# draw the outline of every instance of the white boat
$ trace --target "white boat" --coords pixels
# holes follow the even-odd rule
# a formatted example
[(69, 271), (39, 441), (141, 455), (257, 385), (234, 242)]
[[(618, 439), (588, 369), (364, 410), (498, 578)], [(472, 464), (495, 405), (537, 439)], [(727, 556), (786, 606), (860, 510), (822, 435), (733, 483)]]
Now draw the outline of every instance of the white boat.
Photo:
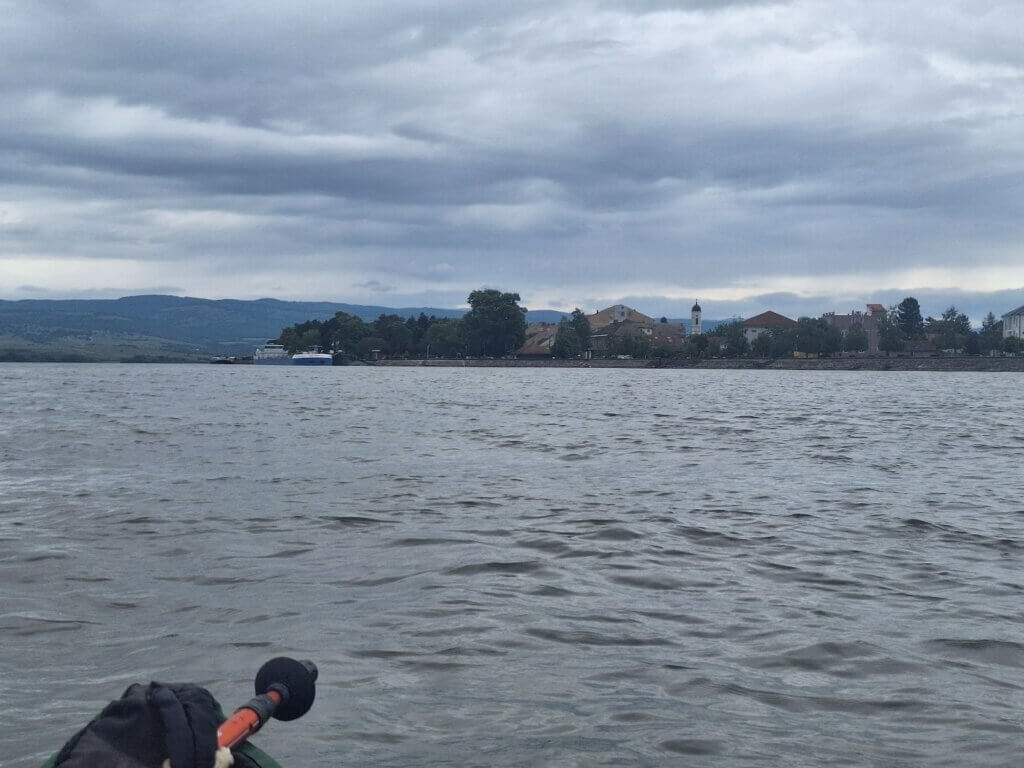
[(292, 360), (285, 349), (283, 345), (271, 342), (268, 342), (261, 347), (256, 348), (253, 357), (253, 365), (288, 365), (292, 364)]

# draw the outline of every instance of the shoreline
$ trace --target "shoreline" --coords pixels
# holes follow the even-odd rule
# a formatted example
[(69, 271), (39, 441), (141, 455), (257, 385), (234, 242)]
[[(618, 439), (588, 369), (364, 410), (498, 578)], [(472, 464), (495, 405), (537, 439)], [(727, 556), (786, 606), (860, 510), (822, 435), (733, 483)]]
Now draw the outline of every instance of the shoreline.
[[(980, 357), (920, 358), (900, 357), (886, 358), (882, 357), (819, 359), (784, 358), (776, 359), (718, 358), (714, 359), (628, 360), (611, 359), (573, 360), (543, 359), (394, 359), (374, 361), (355, 361), (337, 364), (333, 367), (357, 366), (363, 367), (543, 368), (556, 369), (588, 368), (599, 369), (650, 369), (860, 371), (989, 372), (1024, 373), (1024, 356), (990, 358)], [(59, 364), (66, 365), (99, 364), (158, 364), (208, 365), (212, 362), (231, 365), (252, 365), (251, 359), (222, 360), (218, 361), (138, 356), (127, 359), (70, 359), (64, 358), (0, 359), (0, 364)]]
[(760, 359), (656, 360), (530, 360), (508, 359), (482, 360), (478, 359), (384, 360), (367, 363), (372, 366), (419, 367), (575, 368), (668, 369), (798, 370), (805, 371), (917, 371), (944, 372), (1024, 372), (1024, 357), (952, 357), (948, 358), (872, 357), (870, 358), (802, 359), (796, 358)]

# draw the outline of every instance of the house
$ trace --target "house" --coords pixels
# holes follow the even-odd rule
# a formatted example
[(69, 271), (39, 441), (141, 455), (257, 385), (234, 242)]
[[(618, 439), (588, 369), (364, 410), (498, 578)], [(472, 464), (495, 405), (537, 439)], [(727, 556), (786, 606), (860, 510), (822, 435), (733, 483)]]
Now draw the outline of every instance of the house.
[(592, 332), (606, 327), (613, 324), (627, 322), (649, 326), (653, 325), (653, 319), (628, 306), (618, 304), (596, 312), (587, 318)]
[(558, 324), (540, 322), (527, 325), (524, 344), (514, 354), (519, 358), (551, 358), (553, 345), (557, 334)]
[(685, 327), (682, 323), (669, 323), (665, 317), (658, 322), (653, 323), (652, 328), (651, 340), (653, 347), (657, 350), (664, 350), (672, 352), (681, 352), (686, 348), (687, 338)]
[(749, 343), (753, 343), (755, 339), (763, 333), (779, 329), (796, 328), (797, 322), (773, 311), (767, 311), (743, 321), (744, 333)]
[(1002, 315), (1003, 329), (1003, 338), (1016, 337), (1014, 338), (1024, 339), (1024, 305), (1014, 310)]
[(887, 312), (882, 304), (867, 304), (865, 312), (853, 310), (848, 314), (842, 315), (831, 312), (822, 315), (822, 319), (832, 327), (838, 328), (844, 338), (852, 328), (858, 325), (863, 328), (868, 342), (866, 351), (871, 354), (879, 354), (880, 330), (881, 320), (886, 317)]
[[(624, 320), (607, 324), (595, 330), (592, 325), (590, 341), (593, 353), (598, 356), (603, 356), (608, 354), (614, 349), (630, 348), (633, 340), (642, 339), (653, 346), (654, 340), (654, 333), (653, 324), (649, 322), (635, 322), (631, 320)], [(634, 313), (642, 317), (646, 317), (638, 313)]]

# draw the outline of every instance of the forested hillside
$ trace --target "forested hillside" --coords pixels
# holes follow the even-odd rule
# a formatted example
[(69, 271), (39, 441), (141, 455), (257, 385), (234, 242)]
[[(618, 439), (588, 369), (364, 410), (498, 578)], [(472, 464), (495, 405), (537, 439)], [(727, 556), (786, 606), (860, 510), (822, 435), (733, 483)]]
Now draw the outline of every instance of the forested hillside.
[[(328, 302), (296, 302), (271, 299), (247, 300), (218, 300), (160, 295), (143, 295), (110, 300), (36, 300), (0, 301), (0, 360), (200, 360), (216, 355), (248, 355), (256, 344), (278, 336), (285, 327), (313, 319), (326, 320), (342, 311), (370, 322), (383, 314), (396, 314), (403, 317), (418, 316), (421, 312), (438, 317), (462, 317), (462, 310), (423, 307), (395, 308)], [(530, 320), (557, 319), (559, 313), (544, 311), (530, 314)]]

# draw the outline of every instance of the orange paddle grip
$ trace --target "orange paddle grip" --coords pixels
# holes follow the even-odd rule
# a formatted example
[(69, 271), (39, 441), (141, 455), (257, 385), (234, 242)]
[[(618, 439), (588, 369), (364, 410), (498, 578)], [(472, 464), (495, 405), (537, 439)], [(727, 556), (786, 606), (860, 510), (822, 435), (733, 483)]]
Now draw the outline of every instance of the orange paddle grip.
[[(260, 728), (262, 724), (258, 715), (252, 708), (242, 707), (232, 714), (218, 729), (218, 746), (232, 748), (244, 741)], [(275, 707), (281, 703), (282, 697), (278, 691), (271, 690), (264, 694), (273, 702)]]

